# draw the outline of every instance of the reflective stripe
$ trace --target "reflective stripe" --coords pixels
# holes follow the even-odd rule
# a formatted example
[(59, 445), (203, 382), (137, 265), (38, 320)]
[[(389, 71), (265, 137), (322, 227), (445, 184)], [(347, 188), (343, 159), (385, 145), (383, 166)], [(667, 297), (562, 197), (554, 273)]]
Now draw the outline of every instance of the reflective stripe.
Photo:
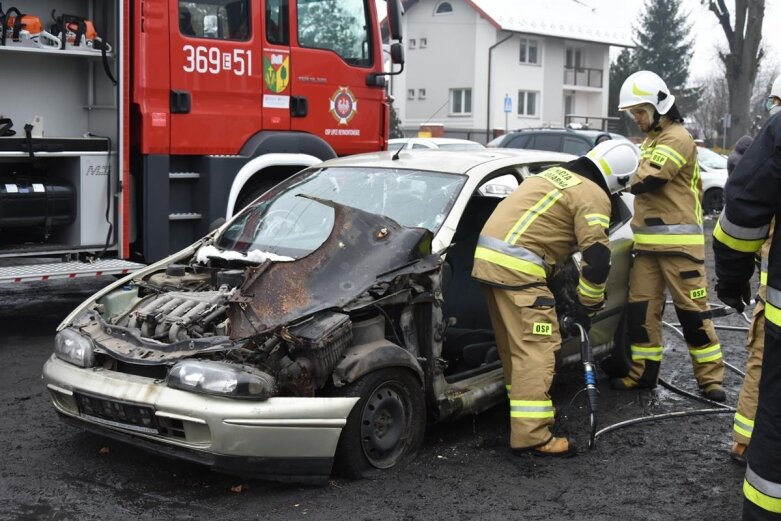
[(509, 244), (514, 244), (532, 223), (537, 218), (550, 208), (557, 200), (563, 196), (563, 193), (557, 189), (554, 189), (541, 198), (537, 203), (524, 213), (507, 235), (504, 241)]
[(764, 225), (759, 227), (751, 228), (739, 226), (729, 221), (723, 212), (718, 220), (718, 224), (723, 231), (738, 240), (747, 241), (759, 240), (760, 239), (764, 242), (768, 235), (769, 229), (769, 225)]
[(760, 239), (746, 240), (736, 238), (726, 232), (722, 226), (721, 219), (725, 217), (722, 214), (722, 216), (716, 225), (713, 233), (713, 237), (730, 248), (737, 251), (749, 253), (754, 253), (760, 249), (765, 240), (764, 238)]
[(635, 242), (639, 244), (687, 245), (704, 245), (704, 238), (702, 227), (696, 224), (683, 224), (681, 225), (666, 225), (639, 227), (633, 228)]
[(734, 423), (733, 430), (739, 434), (747, 438), (751, 438), (755, 422), (749, 419), (742, 415), (737, 411), (734, 418)]
[(682, 224), (678, 225), (664, 225), (640, 227), (633, 227), (633, 232), (636, 233), (648, 235), (685, 235), (702, 234), (703, 230), (702, 226), (695, 224)]
[(765, 305), (765, 318), (777, 326), (781, 327), (781, 291), (767, 285), (767, 295)]
[(551, 400), (532, 401), (528, 400), (510, 400), (510, 416), (518, 418), (554, 418), (554, 408)]
[(547, 276), (548, 266), (538, 255), (522, 246), (508, 244), (496, 238), (480, 235), (475, 253), (475, 259), (480, 259), (528, 274), (544, 278)]
[(703, 223), (702, 216), (701, 199), (698, 186), (700, 183), (700, 170), (698, 161), (695, 161), (692, 179), (690, 185), (690, 189), (692, 192), (694, 197), (695, 213), (697, 219), (698, 225)]
[(595, 299), (603, 298), (605, 292), (604, 288), (601, 289), (590, 286), (582, 277), (579, 279), (578, 292), (585, 296)]
[(764, 271), (764, 270), (760, 272), (760, 284), (763, 285), (767, 285), (767, 271)]
[(600, 158), (598, 161), (601, 167), (604, 174), (608, 176), (612, 174), (612, 170), (607, 162), (604, 158)]
[(651, 347), (631, 345), (631, 355), (633, 360), (644, 360), (661, 361), (663, 357), (663, 346), (657, 346)]
[(662, 153), (666, 155), (676, 163), (680, 167), (687, 163), (686, 158), (677, 151), (671, 147), (666, 145), (657, 145), (654, 149), (654, 151)]
[(722, 354), (720, 344), (715, 344), (715, 345), (699, 349), (689, 349), (689, 352), (693, 359), (698, 363), (705, 363), (717, 360), (722, 358)]
[(781, 484), (770, 481), (760, 477), (747, 465), (743, 489), (745, 498), (764, 510), (775, 513), (781, 514)]
[(594, 225), (598, 225), (608, 229), (609, 225), (609, 218), (607, 215), (595, 213), (596, 214), (588, 214), (584, 215), (585, 220), (589, 226)]
[(634, 233), (634, 241), (639, 244), (679, 245), (704, 245), (704, 235), (674, 235), (640, 234)]

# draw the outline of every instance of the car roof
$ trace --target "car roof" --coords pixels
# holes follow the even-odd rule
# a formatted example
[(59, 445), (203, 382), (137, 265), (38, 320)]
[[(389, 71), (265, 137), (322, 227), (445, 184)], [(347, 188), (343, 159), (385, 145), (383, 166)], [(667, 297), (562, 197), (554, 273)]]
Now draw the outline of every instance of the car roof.
[(403, 138), (395, 138), (387, 140), (389, 144), (396, 143), (405, 143), (410, 141), (425, 142), (436, 144), (471, 144), (482, 145), (475, 141), (464, 139), (456, 138), (434, 137), (427, 138), (415, 137), (405, 137)]
[(314, 167), (370, 167), (418, 170), (442, 172), (456, 174), (466, 174), (475, 167), (492, 162), (511, 162), (521, 164), (527, 163), (566, 162), (577, 157), (570, 154), (546, 151), (519, 149), (486, 148), (486, 149), (452, 150), (424, 149), (402, 150), (398, 155), (398, 159), (393, 159), (395, 152), (383, 152), (362, 154), (331, 159)]

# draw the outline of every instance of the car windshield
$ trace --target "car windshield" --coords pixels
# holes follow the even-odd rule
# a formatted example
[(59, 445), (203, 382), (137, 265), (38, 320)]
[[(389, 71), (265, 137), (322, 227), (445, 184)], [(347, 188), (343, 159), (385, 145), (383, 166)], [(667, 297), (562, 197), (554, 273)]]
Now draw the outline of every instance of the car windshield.
[(365, 211), (386, 216), (405, 226), (426, 228), (436, 233), (445, 219), (466, 180), (466, 176), (434, 172), (381, 168), (334, 167), (306, 170), (277, 186), (248, 208), (217, 238), (216, 245), (220, 249), (246, 253), (255, 250), (296, 258), (300, 258), (314, 251), (328, 238), (334, 224), (334, 212), (332, 208), (302, 195), (329, 200)]
[(709, 169), (727, 169), (727, 159), (723, 156), (706, 148), (701, 147), (697, 147), (698, 157), (700, 164)]

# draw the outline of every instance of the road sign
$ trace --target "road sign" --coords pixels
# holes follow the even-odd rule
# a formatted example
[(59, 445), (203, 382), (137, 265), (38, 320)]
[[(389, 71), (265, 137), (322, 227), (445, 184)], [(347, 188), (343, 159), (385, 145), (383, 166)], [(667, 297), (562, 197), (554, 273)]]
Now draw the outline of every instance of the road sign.
[(507, 95), (506, 95), (504, 99), (504, 112), (507, 113), (511, 113), (512, 111), (512, 98)]

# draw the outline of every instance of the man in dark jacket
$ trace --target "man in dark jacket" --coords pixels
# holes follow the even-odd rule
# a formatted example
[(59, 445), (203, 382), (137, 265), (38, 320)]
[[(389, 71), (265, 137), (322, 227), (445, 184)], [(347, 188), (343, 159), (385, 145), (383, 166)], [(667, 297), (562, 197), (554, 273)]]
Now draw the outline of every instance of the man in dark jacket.
[[(777, 113), (767, 121), (735, 168), (725, 187), (725, 209), (713, 233), (717, 280), (716, 288), (718, 299), (741, 312), (751, 296), (749, 282), (754, 270), (754, 256), (769, 235), (772, 219), (776, 217), (774, 227), (778, 224), (781, 211), (781, 117)], [(743, 520), (765, 520), (781, 518), (781, 247), (778, 243), (779, 233), (775, 230), (769, 252), (765, 309), (765, 349), (759, 385), (759, 400), (747, 460), (747, 466), (743, 489), (745, 498), (743, 513)]]

